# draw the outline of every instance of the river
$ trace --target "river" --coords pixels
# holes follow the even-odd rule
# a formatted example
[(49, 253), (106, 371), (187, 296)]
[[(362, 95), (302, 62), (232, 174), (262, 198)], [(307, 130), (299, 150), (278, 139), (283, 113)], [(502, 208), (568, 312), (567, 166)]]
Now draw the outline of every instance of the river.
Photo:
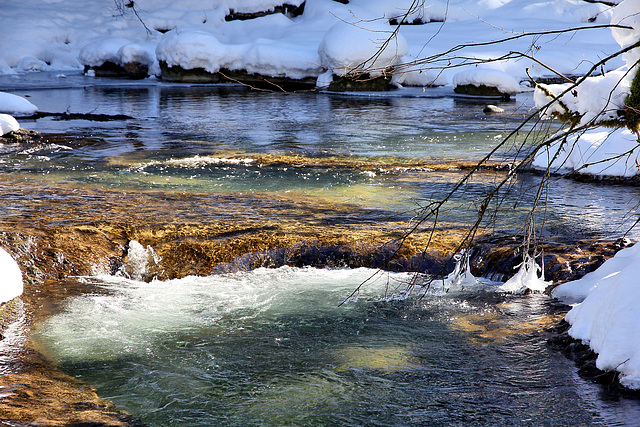
[[(150, 425), (633, 425), (640, 420), (639, 402), (616, 397), (577, 375), (574, 363), (547, 346), (545, 328), (560, 318), (563, 308), (543, 295), (511, 296), (495, 293), (495, 283), (448, 293), (433, 292), (422, 298), (389, 298), (390, 291), (410, 281), (409, 273), (379, 273), (371, 269), (282, 267), (148, 282), (103, 275), (71, 279), (92, 290), (65, 300), (37, 323), (33, 336), (38, 348), (66, 372), (96, 387), (100, 395)], [(282, 197), (330, 206), (352, 206), (361, 223), (390, 219), (408, 223), (424, 205), (445, 195), (465, 172), (457, 167), (438, 169), (435, 164), (480, 159), (531, 111), (529, 95), (499, 104), (506, 113), (485, 116), (482, 102), (456, 98), (443, 91), (410, 90), (382, 95), (283, 94), (254, 92), (235, 86), (170, 85), (154, 81), (99, 80), (71, 74), (65, 77), (35, 73), (22, 80), (0, 78), (0, 88), (27, 97), (43, 111), (126, 115), (132, 118), (106, 121), (42, 119), (20, 121), (24, 128), (70, 136), (68, 142), (1, 145), (0, 171), (7, 177), (45, 187), (159, 195), (197, 200), (214, 194), (268, 201)], [(549, 185), (543, 236), (561, 240), (620, 237), (632, 222), (638, 191), (631, 187), (556, 179)], [(541, 177), (524, 172), (512, 180), (487, 228), (506, 234), (519, 234)], [(467, 225), (477, 217), (478, 201), (504, 176), (504, 172), (482, 171), (441, 211), (441, 221)], [(47, 197), (5, 188), (4, 218), (29, 214), (47, 204)], [(212, 217), (210, 205), (195, 202), (188, 208), (190, 221)], [(339, 305), (353, 289), (374, 275), (355, 301)], [(244, 219), (245, 207), (237, 202), (225, 216)], [(517, 146), (505, 146), (497, 158), (518, 158)], [(270, 211), (274, 221), (288, 212)], [(90, 138), (91, 142), (75, 143), (73, 137)], [(149, 224), (157, 220), (153, 214), (146, 214)]]

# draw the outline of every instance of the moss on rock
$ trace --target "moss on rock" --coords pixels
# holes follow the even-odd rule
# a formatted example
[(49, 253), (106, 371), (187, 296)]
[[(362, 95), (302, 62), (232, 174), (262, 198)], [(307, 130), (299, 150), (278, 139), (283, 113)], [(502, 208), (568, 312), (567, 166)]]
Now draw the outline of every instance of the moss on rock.
[(637, 132), (640, 131), (640, 69), (639, 67), (631, 83), (629, 95), (625, 98), (624, 117), (626, 126), (633, 132)]

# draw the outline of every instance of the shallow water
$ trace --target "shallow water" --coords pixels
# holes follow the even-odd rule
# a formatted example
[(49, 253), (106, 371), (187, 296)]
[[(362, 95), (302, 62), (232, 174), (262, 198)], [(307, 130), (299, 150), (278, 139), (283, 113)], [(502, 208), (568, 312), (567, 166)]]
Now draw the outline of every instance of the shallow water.
[[(143, 283), (112, 277), (81, 279), (96, 292), (70, 299), (37, 328), (38, 345), (66, 371), (97, 387), (100, 394), (152, 425), (252, 425), (256, 424), (337, 425), (625, 425), (640, 419), (640, 408), (636, 401), (616, 400), (577, 376), (573, 363), (546, 346), (542, 330), (558, 309), (543, 296), (507, 297), (488, 291), (431, 295), (419, 301), (384, 301), (384, 294), (409, 276), (393, 273), (364, 288), (359, 300), (339, 307), (339, 303), (374, 271), (285, 268), (162, 282)], [(78, 75), (54, 81), (30, 77), (17, 83), (0, 79), (0, 88), (28, 97), (44, 111), (131, 115), (133, 119), (102, 122), (82, 120), (22, 119), (22, 127), (98, 139), (87, 142), (74, 139), (35, 146), (0, 144), (0, 172), (22, 184), (2, 187), (4, 217), (41, 210), (56, 194), (47, 185), (91, 188), (83, 195), (67, 192), (71, 205), (104, 189), (126, 192), (147, 191), (187, 194), (251, 195), (268, 201), (283, 194), (324, 203), (350, 203), (359, 208), (358, 221), (380, 221), (391, 215), (409, 220), (426, 204), (445, 195), (462, 176), (460, 170), (431, 170), (428, 161), (480, 158), (530, 111), (530, 98), (500, 104), (508, 113), (485, 117), (482, 103), (442, 96), (351, 97), (322, 94), (275, 94), (250, 92), (238, 87), (191, 86), (90, 79)], [(549, 187), (544, 235), (568, 239), (619, 237), (635, 219), (637, 190), (631, 187), (580, 183), (559, 179)], [(514, 233), (522, 227), (540, 179), (534, 173), (515, 176), (490, 227)], [(440, 220), (467, 224), (475, 219), (479, 199), (492, 190), (504, 172), (481, 171), (441, 212)], [(194, 203), (187, 213), (191, 222), (212, 215), (206, 204)], [(232, 204), (239, 212), (225, 212), (225, 218), (243, 215), (241, 200)], [(514, 147), (506, 147), (498, 157), (514, 157)], [(36, 191), (24, 191), (34, 182)]]
[(73, 299), (63, 311), (40, 325), (36, 337), (63, 369), (97, 387), (101, 395), (152, 425), (487, 425), (623, 425), (625, 420), (640, 419), (640, 405), (603, 399), (600, 390), (576, 376), (573, 362), (548, 347), (542, 329), (555, 318), (546, 317), (555, 310), (545, 296), (507, 297), (494, 294), (490, 284), (471, 293), (432, 294), (421, 300), (384, 301), (384, 295), (410, 278), (408, 274), (379, 274), (364, 288), (357, 301), (338, 306), (347, 293), (377, 272), (368, 269), (334, 270), (283, 267), (236, 274), (147, 283), (111, 277), (87, 278), (100, 292)]
[[(27, 79), (0, 78), (0, 88), (10, 88), (34, 102), (41, 111), (131, 115), (132, 119), (107, 121), (41, 119), (21, 121), (24, 128), (101, 139), (89, 142), (45, 143), (36, 146), (0, 145), (0, 172), (52, 182), (129, 191), (155, 190), (199, 193), (248, 194), (297, 194), (329, 201), (391, 210), (410, 218), (424, 206), (445, 196), (464, 174), (455, 170), (433, 171), (429, 161), (480, 159), (531, 111), (531, 95), (519, 95), (515, 101), (498, 103), (507, 112), (488, 116), (482, 113), (484, 102), (455, 98), (437, 90), (432, 94), (414, 89), (382, 96), (354, 96), (307, 93), (291, 94), (252, 92), (236, 86), (167, 85), (151, 81), (135, 84), (120, 79), (94, 79), (76, 75), (46, 80), (30, 74)], [(538, 216), (539, 224), (544, 219), (547, 226), (542, 235), (573, 239), (582, 237), (609, 238), (621, 236), (635, 220), (637, 190), (629, 187), (578, 183), (561, 179), (548, 189), (547, 212)], [(508, 184), (511, 191), (497, 195), (502, 204), (488, 209), (499, 212), (487, 225), (513, 233), (520, 229), (533, 202), (540, 177), (521, 173)], [(441, 221), (474, 222), (479, 200), (493, 189), (506, 173), (482, 172), (459, 192), (441, 212)], [(519, 155), (512, 143), (497, 153), (496, 159), (510, 159)], [(536, 141), (524, 131), (516, 140), (519, 145), (525, 138)]]

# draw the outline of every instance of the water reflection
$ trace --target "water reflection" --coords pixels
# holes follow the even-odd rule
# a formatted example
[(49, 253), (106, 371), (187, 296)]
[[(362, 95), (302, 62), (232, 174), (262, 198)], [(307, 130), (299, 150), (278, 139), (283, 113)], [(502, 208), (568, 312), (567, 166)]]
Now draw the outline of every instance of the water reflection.
[[(78, 87), (62, 89), (22, 89), (19, 94), (26, 95), (44, 111), (67, 111), (130, 115), (133, 119), (108, 122), (59, 121), (49, 118), (23, 122), (24, 127), (49, 132), (62, 132), (83, 137), (90, 135), (104, 139), (96, 142), (30, 146), (1, 146), (4, 153), (0, 168), (7, 173), (46, 176), (48, 180), (82, 183), (113, 188), (224, 193), (245, 192), (299, 192), (328, 200), (351, 201), (368, 206), (395, 206), (397, 212), (410, 212), (444, 196), (464, 174), (459, 171), (435, 172), (428, 169), (407, 169), (388, 167), (393, 162), (427, 162), (436, 159), (480, 159), (529, 113), (530, 98), (499, 104), (508, 111), (502, 115), (487, 116), (481, 112), (483, 103), (446, 97), (409, 97), (371, 98), (314, 94), (275, 94), (250, 92), (242, 88), (226, 86), (168, 86), (156, 84), (142, 87)], [(566, 180), (555, 180), (548, 189), (547, 211), (542, 210), (538, 220), (546, 220), (550, 235), (570, 235), (574, 237), (618, 237), (635, 219), (637, 192), (634, 188), (578, 183)], [(512, 181), (500, 197), (501, 204), (493, 207), (498, 219), (493, 226), (513, 231), (521, 228), (534, 199), (540, 177), (523, 173)], [(491, 191), (505, 174), (481, 173), (445, 207), (449, 221), (473, 221), (481, 199)], [(217, 164), (175, 167), (169, 161), (199, 156), (215, 158), (248, 157), (261, 155), (284, 156), (279, 164)], [(343, 159), (340, 167), (324, 160), (325, 155)], [(508, 156), (518, 155), (511, 146), (504, 148)], [(316, 157), (314, 162), (296, 160)]]

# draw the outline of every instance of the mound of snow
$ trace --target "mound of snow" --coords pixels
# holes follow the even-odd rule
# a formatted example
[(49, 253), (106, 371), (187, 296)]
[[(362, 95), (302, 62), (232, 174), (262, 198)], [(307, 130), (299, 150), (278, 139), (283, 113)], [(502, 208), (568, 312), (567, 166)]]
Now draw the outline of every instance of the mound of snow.
[(4, 92), (0, 92), (0, 113), (19, 114), (26, 114), (28, 115), (33, 114), (38, 111), (38, 108), (26, 99), (22, 97)]
[(0, 136), (13, 131), (18, 130), (20, 126), (16, 119), (12, 116), (7, 114), (0, 114)]
[(476, 69), (470, 69), (458, 73), (453, 76), (453, 87), (462, 86), (466, 85), (496, 87), (500, 92), (511, 95), (521, 92), (519, 83), (515, 78), (508, 74), (498, 70), (478, 68)]
[(185, 69), (189, 69), (202, 68), (209, 72), (214, 73), (218, 71), (222, 68), (229, 68), (235, 61), (239, 60), (227, 46), (219, 41), (213, 34), (202, 31), (170, 31), (164, 35), (157, 47), (155, 53), (158, 61), (164, 61), (170, 66), (179, 66)]
[(80, 51), (78, 58), (81, 64), (86, 66), (95, 67), (103, 65), (106, 62), (111, 62), (115, 64), (121, 64), (120, 56), (118, 53), (122, 47), (130, 43), (128, 39), (116, 37), (110, 37), (108, 38), (96, 38), (84, 46)]
[(9, 301), (23, 293), (23, 283), (21, 270), (11, 255), (2, 248), (0, 248), (0, 272), (2, 273), (0, 277), (0, 304)]
[(333, 74), (341, 76), (355, 72), (367, 72), (374, 76), (382, 74), (386, 69), (399, 63), (401, 58), (408, 53), (408, 47), (406, 39), (401, 35), (392, 33), (393, 28), (386, 24), (375, 21), (352, 24), (345, 22), (339, 22), (335, 24), (327, 31), (318, 48), (318, 52), (322, 66), (333, 71)]
[(582, 341), (598, 354), (596, 365), (600, 370), (616, 370), (620, 372), (620, 381), (624, 386), (635, 389), (640, 389), (640, 318), (640, 287), (637, 280), (640, 275), (640, 243), (632, 247), (622, 250), (598, 269), (579, 280), (561, 285), (554, 291), (552, 295), (576, 298), (588, 293), (583, 302), (573, 307), (564, 318), (571, 326), (568, 332), (574, 338)]

